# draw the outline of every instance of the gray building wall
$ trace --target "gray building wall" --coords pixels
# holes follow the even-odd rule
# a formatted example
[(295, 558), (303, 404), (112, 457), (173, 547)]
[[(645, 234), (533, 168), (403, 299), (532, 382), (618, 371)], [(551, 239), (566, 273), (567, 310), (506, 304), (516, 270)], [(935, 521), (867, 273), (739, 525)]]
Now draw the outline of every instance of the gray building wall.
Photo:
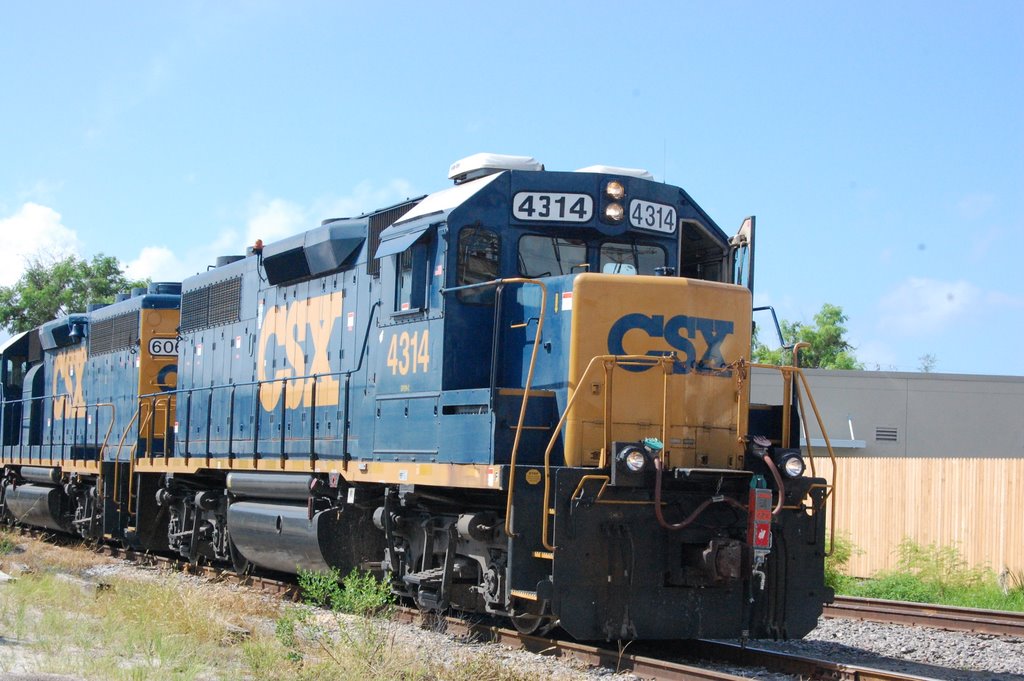
[[(1024, 457), (1024, 377), (892, 372), (809, 370), (804, 371), (837, 456), (995, 458)], [(754, 369), (751, 376), (751, 402), (779, 403), (782, 396), (781, 373), (766, 369)], [(821, 437), (813, 424), (810, 435), (812, 445), (818, 445)]]

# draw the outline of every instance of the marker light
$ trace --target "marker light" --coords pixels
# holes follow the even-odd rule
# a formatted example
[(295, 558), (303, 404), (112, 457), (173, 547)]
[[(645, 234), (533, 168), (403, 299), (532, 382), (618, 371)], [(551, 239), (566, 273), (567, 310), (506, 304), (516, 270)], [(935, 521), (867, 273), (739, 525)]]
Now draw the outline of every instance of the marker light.
[(633, 472), (638, 472), (643, 469), (646, 464), (646, 458), (640, 450), (634, 449), (625, 455), (624, 463), (629, 470)]
[(624, 217), (624, 211), (623, 206), (619, 203), (610, 203), (605, 207), (604, 214), (606, 220), (616, 223), (622, 221)]
[(623, 199), (625, 195), (625, 188), (618, 180), (612, 180), (606, 185), (605, 190), (607, 197), (617, 201)]

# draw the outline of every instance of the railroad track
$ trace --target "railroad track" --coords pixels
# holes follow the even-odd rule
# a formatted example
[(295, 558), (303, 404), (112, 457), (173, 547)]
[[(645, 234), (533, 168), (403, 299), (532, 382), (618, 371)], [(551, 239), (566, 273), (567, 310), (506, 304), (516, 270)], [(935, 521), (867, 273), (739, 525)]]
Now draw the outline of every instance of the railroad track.
[(899, 602), (895, 601), (837, 596), (834, 603), (825, 607), (824, 617), (855, 619), (895, 624), (932, 627), (949, 630), (1017, 637), (1024, 637), (1024, 613), (974, 609), (942, 605)]
[[(558, 639), (530, 636), (492, 624), (448, 616), (427, 615), (413, 608), (399, 607), (396, 616), (399, 620), (443, 629), (452, 635), (497, 643), (545, 655), (575, 660), (587, 665), (631, 672), (641, 677), (669, 681), (739, 681), (748, 677), (712, 670), (676, 659), (708, 661), (769, 670), (793, 675), (807, 681), (923, 681), (925, 677), (853, 665), (843, 664), (760, 649), (755, 645), (744, 645), (714, 641), (672, 641), (630, 645), (615, 649)], [(78, 541), (78, 545), (98, 553), (142, 565), (156, 566), (247, 586), (293, 600), (301, 597), (296, 583), (258, 575), (240, 576), (231, 570), (214, 566), (190, 564), (178, 558), (146, 553), (107, 544), (94, 545)], [(77, 544), (74, 539), (20, 527), (22, 535), (66, 545)], [(629, 652), (631, 648), (652, 652), (648, 655)]]

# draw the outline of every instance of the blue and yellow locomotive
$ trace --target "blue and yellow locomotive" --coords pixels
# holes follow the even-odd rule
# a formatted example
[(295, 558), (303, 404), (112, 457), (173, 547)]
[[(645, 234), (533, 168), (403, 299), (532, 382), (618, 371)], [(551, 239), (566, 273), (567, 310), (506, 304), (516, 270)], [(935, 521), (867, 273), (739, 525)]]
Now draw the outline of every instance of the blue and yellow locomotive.
[(504, 616), (529, 632), (558, 625), (577, 639), (801, 636), (813, 628), (830, 591), (824, 584), (826, 481), (805, 474), (792, 372), (779, 405), (749, 404), (753, 218), (731, 240), (682, 189), (654, 181), (645, 171), (602, 166), (552, 173), (530, 158), (479, 154), (452, 164), (448, 189), (358, 217), (327, 220), (315, 229), (229, 257), (179, 285), (162, 284), (14, 337), (0, 350), (2, 501), (6, 519), (206, 561), (232, 562), (237, 570), (379, 569), (398, 594), (429, 610), (451, 609)]

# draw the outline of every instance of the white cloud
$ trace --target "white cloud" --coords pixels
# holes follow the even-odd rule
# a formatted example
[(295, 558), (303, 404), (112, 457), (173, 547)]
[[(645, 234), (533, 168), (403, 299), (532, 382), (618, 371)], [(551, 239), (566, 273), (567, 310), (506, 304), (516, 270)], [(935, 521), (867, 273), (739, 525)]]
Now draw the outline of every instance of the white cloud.
[(971, 310), (982, 299), (983, 294), (976, 286), (963, 280), (951, 282), (922, 278), (910, 278), (882, 297), (880, 303), (882, 327), (890, 329), (895, 332), (910, 335), (935, 332), (943, 329)]
[(179, 281), (183, 274), (190, 273), (188, 267), (168, 248), (164, 246), (148, 246), (143, 248), (138, 257), (124, 264), (125, 275), (131, 279), (144, 279), (148, 278), (154, 281)]
[(133, 278), (150, 278), (154, 281), (178, 281), (193, 274), (203, 271), (221, 255), (241, 254), (258, 239), (270, 243), (316, 227), (323, 219), (354, 216), (395, 203), (412, 195), (410, 183), (397, 179), (382, 186), (375, 186), (368, 182), (359, 183), (348, 196), (320, 198), (305, 206), (284, 198), (254, 194), (249, 201), (239, 226), (223, 228), (209, 241), (199, 246), (186, 247), (182, 245), (155, 244), (143, 248), (137, 257), (126, 263), (126, 273)]
[(61, 215), (51, 208), (32, 202), (25, 202), (17, 212), (7, 218), (0, 218), (0, 285), (9, 286), (18, 280), (28, 259), (37, 254), (49, 256), (61, 257), (67, 255), (78, 255), (80, 241), (75, 231), (63, 225)]
[(314, 225), (308, 225), (307, 210), (292, 202), (280, 198), (266, 199), (260, 196), (255, 196), (250, 202), (249, 215), (246, 226), (246, 244), (250, 245), (258, 239), (262, 239), (265, 244), (297, 233), (309, 228)]
[(325, 219), (355, 216), (390, 205), (409, 197), (414, 193), (409, 182), (401, 179), (396, 179), (380, 187), (365, 181), (357, 184), (349, 195), (341, 197), (322, 197), (305, 206), (280, 198), (269, 198), (256, 194), (250, 200), (245, 230), (247, 247), (260, 238), (265, 244), (316, 227)]
[(860, 343), (853, 343), (857, 359), (862, 362), (867, 370), (898, 370), (898, 359), (894, 350), (883, 340), (874, 339)]

